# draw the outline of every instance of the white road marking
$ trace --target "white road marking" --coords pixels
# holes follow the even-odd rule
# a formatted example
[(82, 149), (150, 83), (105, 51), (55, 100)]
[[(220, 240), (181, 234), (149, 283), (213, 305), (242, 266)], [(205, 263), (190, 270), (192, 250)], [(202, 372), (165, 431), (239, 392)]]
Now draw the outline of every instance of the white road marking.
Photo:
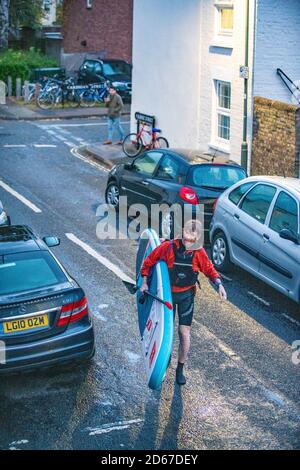
[(9, 446), (16, 445), (26, 444), (30, 441), (26, 440), (21, 440), (17, 441), (14, 441), (9, 444)]
[(297, 325), (298, 326), (300, 326), (300, 322), (295, 319), (292, 317), (291, 317), (287, 314), (283, 313), (282, 316), (289, 320), (291, 322)]
[(40, 213), (43, 211), (36, 206), (36, 205), (31, 202), (25, 197), (23, 196), (1, 180), (0, 181), (0, 186), (9, 193), (15, 197), (28, 207), (33, 211), (36, 213)]
[(7, 148), (23, 148), (27, 146), (24, 144), (6, 144), (2, 147)]
[(223, 342), (219, 341), (218, 340), (217, 344), (220, 350), (230, 358), (234, 360), (240, 360), (241, 358), (232, 350), (226, 345)]
[(57, 146), (58, 145), (46, 144), (33, 144), (34, 147), (39, 148), (56, 148)]
[(123, 281), (124, 281), (135, 284), (135, 281), (125, 274), (118, 266), (114, 264), (106, 258), (101, 255), (89, 245), (78, 238), (73, 234), (71, 233), (65, 233), (66, 237), (74, 243), (81, 247), (86, 252), (93, 257)]
[[(38, 125), (38, 127), (46, 129), (48, 128), (59, 127), (74, 127), (93, 126), (107, 126), (107, 123), (105, 122), (94, 122), (90, 123), (70, 123), (52, 124), (42, 125), (44, 124)], [(127, 124), (130, 124), (130, 121), (123, 121), (120, 123), (125, 125)], [(101, 117), (103, 116), (98, 116)]]
[(98, 435), (111, 432), (117, 430), (123, 430), (129, 428), (129, 425), (142, 423), (144, 421), (141, 419), (133, 419), (135, 420), (121, 421), (113, 423), (105, 424), (97, 428), (87, 428), (88, 432), (89, 430), (89, 436)]
[(248, 294), (253, 297), (257, 300), (264, 304), (266, 306), (270, 306), (270, 303), (265, 300), (264, 299), (260, 297), (256, 294), (250, 291), (248, 291)]
[(98, 169), (107, 173), (109, 172), (109, 170), (100, 164), (96, 162), (92, 161), (86, 157), (85, 157), (79, 153), (77, 148), (75, 147), (73, 147), (71, 151), (72, 155), (90, 165)]

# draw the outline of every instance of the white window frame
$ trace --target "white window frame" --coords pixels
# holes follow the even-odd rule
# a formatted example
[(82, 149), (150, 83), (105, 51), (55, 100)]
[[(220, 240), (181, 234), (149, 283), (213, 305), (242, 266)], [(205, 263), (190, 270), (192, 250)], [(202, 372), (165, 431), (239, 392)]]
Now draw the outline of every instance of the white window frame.
[[(215, 27), (214, 42), (216, 46), (232, 48), (232, 44), (234, 31), (234, 0), (216, 0), (214, 4), (215, 12)], [(228, 9), (233, 10), (233, 29), (229, 30), (222, 29), (221, 24), (221, 13), (222, 9)]]
[(86, 7), (87, 9), (91, 9), (92, 7), (92, 0), (86, 0)]
[[(232, 85), (230, 81), (223, 80), (217, 79), (213, 79), (213, 104), (212, 127), (212, 141), (210, 147), (217, 149), (226, 153), (230, 153), (230, 145), (231, 135), (232, 127), (231, 129), (232, 119), (231, 111), (232, 107)], [(230, 108), (224, 108), (219, 105), (219, 94), (220, 84), (230, 85)], [(218, 130), (219, 122), (219, 115), (223, 115), (230, 118), (230, 128), (229, 126), (230, 137), (229, 139), (225, 139), (219, 136)]]

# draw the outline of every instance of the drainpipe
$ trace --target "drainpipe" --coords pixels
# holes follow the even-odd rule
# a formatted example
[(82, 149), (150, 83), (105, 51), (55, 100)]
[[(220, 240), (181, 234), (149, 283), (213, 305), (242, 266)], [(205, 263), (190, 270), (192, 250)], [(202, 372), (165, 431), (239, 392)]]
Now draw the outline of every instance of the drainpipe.
[(244, 100), (243, 123), (243, 141), (241, 147), (241, 164), (246, 171), (248, 167), (248, 146), (247, 137), (248, 101), (248, 91), (249, 69), (249, 0), (245, 0), (245, 5), (246, 23), (245, 27), (246, 31), (245, 36), (245, 66), (246, 72), (244, 80)]

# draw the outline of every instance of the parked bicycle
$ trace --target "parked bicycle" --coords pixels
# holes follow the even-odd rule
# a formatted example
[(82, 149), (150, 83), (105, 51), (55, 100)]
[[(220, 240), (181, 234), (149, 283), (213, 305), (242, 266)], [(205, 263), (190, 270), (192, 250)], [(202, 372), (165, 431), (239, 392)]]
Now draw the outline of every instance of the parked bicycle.
[(81, 104), (81, 100), (80, 96), (82, 92), (82, 87), (75, 84), (75, 79), (71, 77), (65, 80), (59, 80), (55, 78), (49, 78), (46, 82), (39, 95), (37, 101), (38, 106), (42, 109), (51, 109), (56, 105), (61, 104), (68, 103), (68, 105), (74, 108), (79, 106)]
[(111, 82), (107, 81), (105, 83), (100, 85), (98, 84), (91, 84), (87, 85), (88, 88), (81, 93), (80, 98), (81, 102), (81, 106), (86, 107), (92, 107), (96, 105), (96, 103), (103, 103), (105, 99), (109, 94), (109, 89), (110, 83)]
[(168, 148), (169, 146), (168, 140), (164, 137), (161, 136), (157, 137), (157, 133), (161, 133), (161, 129), (155, 128), (148, 130), (147, 127), (148, 127), (145, 123), (141, 123), (140, 129), (138, 133), (131, 133), (126, 136), (123, 142), (122, 148), (125, 154), (129, 157), (133, 158), (139, 155), (143, 149), (147, 150), (157, 148)]

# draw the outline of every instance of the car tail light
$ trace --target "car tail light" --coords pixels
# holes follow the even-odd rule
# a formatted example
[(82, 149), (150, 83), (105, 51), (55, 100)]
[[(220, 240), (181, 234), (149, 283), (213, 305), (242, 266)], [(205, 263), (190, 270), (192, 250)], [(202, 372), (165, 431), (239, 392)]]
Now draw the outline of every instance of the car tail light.
[(198, 204), (198, 198), (196, 192), (191, 188), (183, 186), (180, 190), (180, 196), (184, 201), (189, 203), (192, 204)]
[(86, 315), (88, 314), (88, 309), (87, 300), (85, 296), (80, 299), (72, 303), (64, 305), (61, 308), (61, 312), (60, 317), (58, 321), (57, 326), (61, 327), (73, 322), (75, 322), (81, 319)]

